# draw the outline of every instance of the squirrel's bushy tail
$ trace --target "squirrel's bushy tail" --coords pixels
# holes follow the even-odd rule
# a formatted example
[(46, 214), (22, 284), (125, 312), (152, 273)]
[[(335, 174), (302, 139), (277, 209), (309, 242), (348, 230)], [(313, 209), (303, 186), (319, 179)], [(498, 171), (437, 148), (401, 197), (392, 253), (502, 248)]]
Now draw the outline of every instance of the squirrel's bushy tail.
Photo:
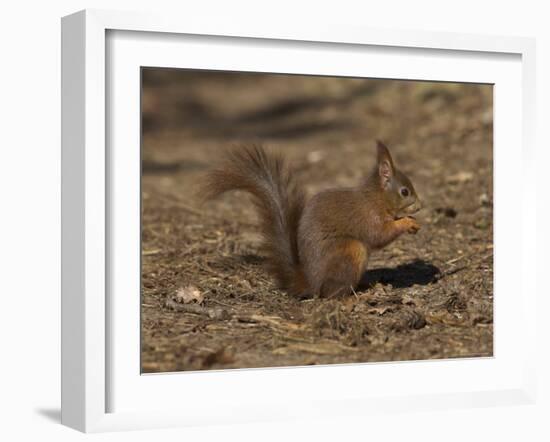
[(261, 232), (263, 237), (263, 248), (266, 255), (268, 271), (275, 277), (281, 287), (293, 290), (302, 278), (299, 261), (297, 238), (298, 226), (305, 202), (303, 190), (298, 186), (282, 157), (265, 151), (261, 146), (248, 146), (227, 152), (221, 166), (209, 172), (200, 186), (201, 198), (205, 200), (214, 198), (230, 190), (243, 190), (251, 194), (259, 215)]

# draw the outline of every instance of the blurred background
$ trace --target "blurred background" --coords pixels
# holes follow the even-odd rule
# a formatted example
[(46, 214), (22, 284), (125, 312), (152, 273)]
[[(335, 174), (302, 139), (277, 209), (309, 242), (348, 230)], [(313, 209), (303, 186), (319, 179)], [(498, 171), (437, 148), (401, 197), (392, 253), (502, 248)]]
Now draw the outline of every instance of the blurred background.
[(195, 71), (149, 68), (142, 71), (143, 174), (164, 168), (194, 169), (202, 167), (215, 158), (215, 150), (250, 142), (258, 142), (284, 151), (295, 161), (313, 164), (323, 159), (322, 170), (308, 177), (308, 182), (329, 178), (334, 184), (349, 183), (365, 172), (364, 167), (372, 164), (375, 138), (381, 139), (391, 147), (402, 168), (409, 171), (413, 168), (412, 159), (422, 159), (439, 168), (443, 154), (451, 163), (445, 164), (450, 175), (460, 171), (464, 158), (491, 174), (492, 152), (492, 86), (467, 84), (262, 74), (234, 72)]
[[(492, 136), (493, 120), (492, 85), (323, 77), (273, 74), (144, 68), (142, 72), (142, 285), (143, 370), (157, 371), (383, 360), (393, 360), (492, 355), (492, 323)], [(214, 166), (221, 151), (246, 143), (260, 143), (285, 154), (309, 195), (327, 187), (356, 186), (374, 165), (376, 138), (388, 144), (397, 166), (410, 177), (425, 207), (417, 216), (422, 227), (417, 236), (402, 238), (370, 259), (367, 287), (350, 308), (345, 302), (334, 305), (317, 300), (303, 304), (278, 291), (262, 269), (255, 226), (255, 212), (247, 199), (235, 193), (199, 208), (194, 201), (195, 184), (206, 169)], [(284, 339), (273, 341), (273, 329), (239, 327), (235, 322), (209, 319), (207, 309), (201, 314), (171, 312), (165, 302), (184, 287), (192, 287), (205, 296), (200, 308), (225, 308), (242, 313), (271, 316), (293, 323), (288, 328), (301, 343), (296, 349)], [(317, 347), (337, 345), (340, 351), (315, 352), (307, 342)], [(327, 316), (340, 318), (337, 323), (316, 320)], [(295, 325), (306, 327), (295, 336)]]

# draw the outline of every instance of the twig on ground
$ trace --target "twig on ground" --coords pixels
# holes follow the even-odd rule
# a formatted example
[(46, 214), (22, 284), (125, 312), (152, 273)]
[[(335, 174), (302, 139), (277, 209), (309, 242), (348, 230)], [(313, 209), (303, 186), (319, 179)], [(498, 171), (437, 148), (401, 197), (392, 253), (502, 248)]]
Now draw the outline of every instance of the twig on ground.
[[(474, 265), (480, 264), (480, 263), (493, 256), (493, 252), (490, 253), (478, 259), (470, 262), (462, 266), (454, 268), (449, 269), (441, 273), (436, 279), (440, 280), (447, 276), (453, 275)], [(461, 257), (454, 260), (449, 261), (446, 263), (456, 262), (463, 257)], [(467, 255), (470, 257), (471, 255)]]

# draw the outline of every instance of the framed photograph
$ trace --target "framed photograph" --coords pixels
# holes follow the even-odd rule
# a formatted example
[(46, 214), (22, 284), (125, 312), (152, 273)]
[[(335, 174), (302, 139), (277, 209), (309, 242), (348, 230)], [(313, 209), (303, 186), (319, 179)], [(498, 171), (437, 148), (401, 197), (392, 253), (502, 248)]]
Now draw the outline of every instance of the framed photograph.
[(373, 412), (532, 403), (535, 394), (534, 357), (535, 286), (527, 271), (535, 265), (534, 201), (513, 176), (528, 179), (533, 159), (534, 43), (532, 39), (402, 31), (240, 23), (212, 24), (206, 21), (106, 11), (82, 11), (62, 19), (62, 423), (85, 432), (345, 415), (365, 415)]

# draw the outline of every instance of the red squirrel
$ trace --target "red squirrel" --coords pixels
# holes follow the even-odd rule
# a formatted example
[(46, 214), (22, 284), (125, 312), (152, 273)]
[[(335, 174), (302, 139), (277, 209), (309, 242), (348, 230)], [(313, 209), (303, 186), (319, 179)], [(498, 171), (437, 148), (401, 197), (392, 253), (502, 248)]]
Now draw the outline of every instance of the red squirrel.
[(221, 166), (208, 172), (201, 186), (201, 199), (207, 200), (232, 190), (240, 190), (250, 193), (259, 215), (262, 244), (268, 272), (272, 274), (281, 288), (298, 297), (331, 297), (353, 293), (367, 267), (369, 257), (373, 252), (386, 246), (404, 233), (416, 233), (421, 227), (411, 215), (421, 209), (421, 203), (409, 178), (396, 168), (388, 149), (382, 142), (377, 141), (377, 164), (373, 171), (359, 187), (327, 190), (323, 191), (308, 199), (282, 157), (257, 146), (244, 147), (227, 153)]

